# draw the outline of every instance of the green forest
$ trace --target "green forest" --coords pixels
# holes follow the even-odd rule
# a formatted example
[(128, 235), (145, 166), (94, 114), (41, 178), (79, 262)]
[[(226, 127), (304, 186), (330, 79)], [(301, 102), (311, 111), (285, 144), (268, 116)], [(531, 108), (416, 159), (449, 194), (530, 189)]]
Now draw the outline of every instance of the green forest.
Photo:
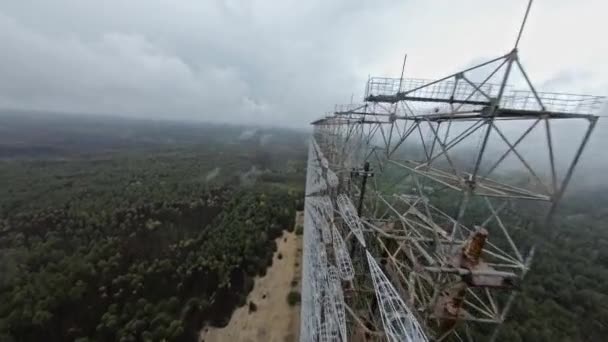
[[(299, 132), (263, 131), (239, 127), (184, 126), (178, 129), (167, 123), (166, 133), (156, 124), (107, 120), (102, 125), (65, 118), (47, 121), (45, 131), (22, 118), (2, 117), (1, 125), (20, 128), (31, 149), (4, 136), (1, 146), (0, 176), (4, 181), (0, 197), (0, 341), (196, 341), (202, 324), (225, 325), (236, 307), (245, 304), (246, 296), (253, 286), (253, 277), (265, 273), (276, 247), (274, 240), (285, 230), (293, 229), (296, 208), (302, 206), (307, 136)], [(73, 143), (80, 138), (94, 140), (89, 146)], [(34, 146), (48, 144), (51, 139), (55, 150), (39, 149)]]
[(530, 241), (537, 244), (537, 252), (532, 265), (532, 270), (525, 280), (521, 293), (515, 302), (514, 306), (502, 331), (501, 340), (530, 342), (535, 341), (559, 341), (563, 342), (578, 341), (605, 341), (608, 334), (608, 231), (605, 226), (608, 221), (608, 189), (601, 187), (597, 189), (583, 191), (576, 188), (570, 189), (570, 195), (565, 198), (558, 214), (552, 225), (544, 227), (532, 227), (521, 233)]

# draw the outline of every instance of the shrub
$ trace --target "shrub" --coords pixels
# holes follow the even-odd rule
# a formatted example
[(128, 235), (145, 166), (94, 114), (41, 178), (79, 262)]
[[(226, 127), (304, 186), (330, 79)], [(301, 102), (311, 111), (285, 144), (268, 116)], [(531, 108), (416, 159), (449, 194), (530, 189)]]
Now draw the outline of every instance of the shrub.
[(258, 311), (257, 310), (257, 305), (252, 301), (250, 301), (248, 306), (249, 310), (249, 313), (254, 312)]
[(292, 290), (292, 291), (289, 292), (287, 296), (287, 301), (290, 306), (294, 306), (300, 303), (301, 299), (300, 293), (297, 291)]

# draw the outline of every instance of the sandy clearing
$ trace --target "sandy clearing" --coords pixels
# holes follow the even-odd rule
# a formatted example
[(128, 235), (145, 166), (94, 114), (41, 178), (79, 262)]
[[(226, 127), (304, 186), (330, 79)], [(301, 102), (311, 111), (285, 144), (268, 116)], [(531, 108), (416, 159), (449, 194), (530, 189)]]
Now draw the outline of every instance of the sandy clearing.
[[(299, 337), (300, 311), (300, 305), (290, 307), (286, 300), (287, 294), (293, 289), (300, 291), (302, 240), (302, 236), (284, 231), (282, 236), (276, 239), (278, 248), (273, 257), (273, 263), (264, 277), (256, 277), (253, 289), (247, 298), (247, 305), (236, 309), (228, 325), (222, 328), (215, 328), (211, 327), (205, 328), (201, 331), (199, 341), (210, 342), (238, 341), (245, 342), (261, 341), (278, 342), (297, 341)], [(252, 300), (257, 306), (257, 310), (250, 313), (248, 304)], [(302, 215), (299, 211), (296, 216), (296, 225), (301, 224)], [(297, 285), (292, 286), (292, 280), (297, 280)], [(278, 259), (280, 253), (282, 258)]]

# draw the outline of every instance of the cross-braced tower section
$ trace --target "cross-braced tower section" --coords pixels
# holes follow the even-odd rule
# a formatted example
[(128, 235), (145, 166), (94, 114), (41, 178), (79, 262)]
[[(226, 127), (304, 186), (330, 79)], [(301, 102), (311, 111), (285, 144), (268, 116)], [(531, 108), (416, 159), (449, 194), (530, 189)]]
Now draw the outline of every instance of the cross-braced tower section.
[(367, 81), (364, 103), (338, 106), (332, 114), (313, 122), (314, 132), (310, 147), (305, 211), (302, 325), (302, 341), (331, 340), (450, 341), (495, 340), (530, 267), (534, 251), (533, 229), (541, 224), (549, 225), (597, 121), (596, 113), (603, 98), (594, 96), (539, 92), (532, 83), (515, 49), (504, 55), (437, 80), (390, 78), (371, 78)]

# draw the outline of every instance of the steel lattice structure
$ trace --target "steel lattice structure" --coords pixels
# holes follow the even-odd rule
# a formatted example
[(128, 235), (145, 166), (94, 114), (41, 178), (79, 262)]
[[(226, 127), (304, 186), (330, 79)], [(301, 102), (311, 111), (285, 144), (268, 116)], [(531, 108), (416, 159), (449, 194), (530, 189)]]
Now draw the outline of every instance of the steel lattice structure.
[[(300, 341), (353, 341), (386, 340), (393, 341), (496, 340), (529, 267), (535, 250), (533, 242), (525, 239), (525, 232), (538, 224), (549, 225), (598, 118), (595, 114), (604, 98), (595, 96), (539, 92), (535, 89), (520, 60), (517, 45), (509, 53), (437, 80), (390, 78), (369, 78), (363, 103), (337, 106), (333, 113), (314, 122), (314, 131), (309, 150), (304, 221), (304, 250)], [(514, 79), (526, 87), (517, 91), (508, 83)], [(558, 136), (564, 132), (564, 122), (567, 126), (567, 139)]]

